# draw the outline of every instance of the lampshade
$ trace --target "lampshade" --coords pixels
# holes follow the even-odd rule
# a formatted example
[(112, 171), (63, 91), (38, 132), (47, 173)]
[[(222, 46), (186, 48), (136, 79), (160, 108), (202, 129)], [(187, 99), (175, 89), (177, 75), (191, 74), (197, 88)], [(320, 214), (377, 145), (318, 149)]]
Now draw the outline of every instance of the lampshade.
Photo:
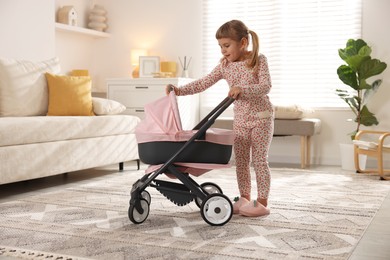
[(166, 76), (171, 77), (175, 77), (177, 72), (177, 63), (175, 62), (169, 61), (165, 61), (160, 63), (160, 69), (162, 73), (166, 74)]
[(163, 61), (165, 62), (161, 62), (161, 71), (164, 72), (176, 72), (177, 66), (176, 62), (168, 61)]

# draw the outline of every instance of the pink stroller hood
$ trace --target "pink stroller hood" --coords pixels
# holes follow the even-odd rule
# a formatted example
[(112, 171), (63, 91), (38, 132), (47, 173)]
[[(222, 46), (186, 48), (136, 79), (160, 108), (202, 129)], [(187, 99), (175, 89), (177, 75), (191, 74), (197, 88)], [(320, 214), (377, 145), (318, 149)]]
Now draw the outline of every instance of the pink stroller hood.
[[(135, 130), (136, 138), (138, 143), (142, 143), (160, 141), (170, 141), (177, 142), (190, 140), (191, 136), (198, 130), (183, 130), (182, 127), (176, 96), (173, 91), (170, 94), (145, 105), (145, 112), (146, 116), (145, 119), (140, 122)], [(206, 141), (220, 144), (231, 145), (233, 144), (234, 136), (232, 130), (213, 128), (211, 128), (206, 131)]]
[(169, 96), (165, 96), (150, 103), (144, 106), (146, 116), (144, 120), (138, 125), (136, 129), (136, 133), (141, 134), (159, 134), (163, 135), (168, 134), (173, 134), (177, 132), (182, 131), (182, 126), (179, 113), (176, 99), (174, 95), (170, 94)]

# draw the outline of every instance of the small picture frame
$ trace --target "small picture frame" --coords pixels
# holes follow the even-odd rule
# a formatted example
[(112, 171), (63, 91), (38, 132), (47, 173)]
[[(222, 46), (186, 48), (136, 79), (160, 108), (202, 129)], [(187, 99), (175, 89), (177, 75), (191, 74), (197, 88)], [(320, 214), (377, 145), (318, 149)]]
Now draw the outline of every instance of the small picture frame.
[(158, 56), (140, 56), (139, 59), (139, 77), (154, 77), (155, 74), (160, 72), (160, 57)]

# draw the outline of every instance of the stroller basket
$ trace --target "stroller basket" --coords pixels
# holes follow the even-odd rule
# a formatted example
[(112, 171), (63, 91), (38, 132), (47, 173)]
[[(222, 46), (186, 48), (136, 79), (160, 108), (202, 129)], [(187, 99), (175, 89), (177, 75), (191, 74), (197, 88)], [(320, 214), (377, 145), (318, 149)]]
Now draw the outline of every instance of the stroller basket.
[(158, 191), (175, 204), (179, 206), (183, 206), (193, 201), (193, 200), (196, 196), (190, 193), (190, 190), (184, 185), (177, 183), (159, 180), (155, 180), (154, 183), (157, 185), (151, 185), (151, 186), (156, 188)]
[[(206, 163), (227, 164), (231, 158), (232, 146), (201, 141), (197, 142), (193, 142), (180, 154), (176, 157), (175, 162), (200, 163), (198, 162)], [(149, 142), (147, 143), (139, 144), (138, 148), (140, 160), (145, 163), (153, 165), (162, 164), (169, 160), (178, 150), (184, 146), (186, 142)]]

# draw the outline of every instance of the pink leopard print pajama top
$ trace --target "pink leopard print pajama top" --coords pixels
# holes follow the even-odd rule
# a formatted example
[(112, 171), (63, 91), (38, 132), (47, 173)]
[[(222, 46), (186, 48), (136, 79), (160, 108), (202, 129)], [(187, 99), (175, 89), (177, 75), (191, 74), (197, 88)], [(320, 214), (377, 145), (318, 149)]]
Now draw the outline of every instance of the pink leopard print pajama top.
[(272, 86), (268, 67), (267, 58), (261, 54), (259, 56), (259, 66), (256, 72), (246, 66), (246, 61), (230, 62), (226, 60), (222, 60), (209, 74), (202, 78), (194, 81), (179, 88), (179, 95), (189, 95), (199, 93), (210, 87), (220, 80), (225, 79), (230, 87), (234, 86), (242, 88), (242, 93), (238, 100), (234, 101), (234, 120), (233, 127), (235, 135), (234, 146), (238, 186), (241, 196), (250, 197), (251, 193), (250, 152), (252, 147), (252, 162), (256, 176), (258, 199), (265, 199), (269, 197), (270, 183), (270, 171), (268, 165), (267, 159), (269, 147), (273, 136), (273, 106), (269, 99), (268, 94)]

